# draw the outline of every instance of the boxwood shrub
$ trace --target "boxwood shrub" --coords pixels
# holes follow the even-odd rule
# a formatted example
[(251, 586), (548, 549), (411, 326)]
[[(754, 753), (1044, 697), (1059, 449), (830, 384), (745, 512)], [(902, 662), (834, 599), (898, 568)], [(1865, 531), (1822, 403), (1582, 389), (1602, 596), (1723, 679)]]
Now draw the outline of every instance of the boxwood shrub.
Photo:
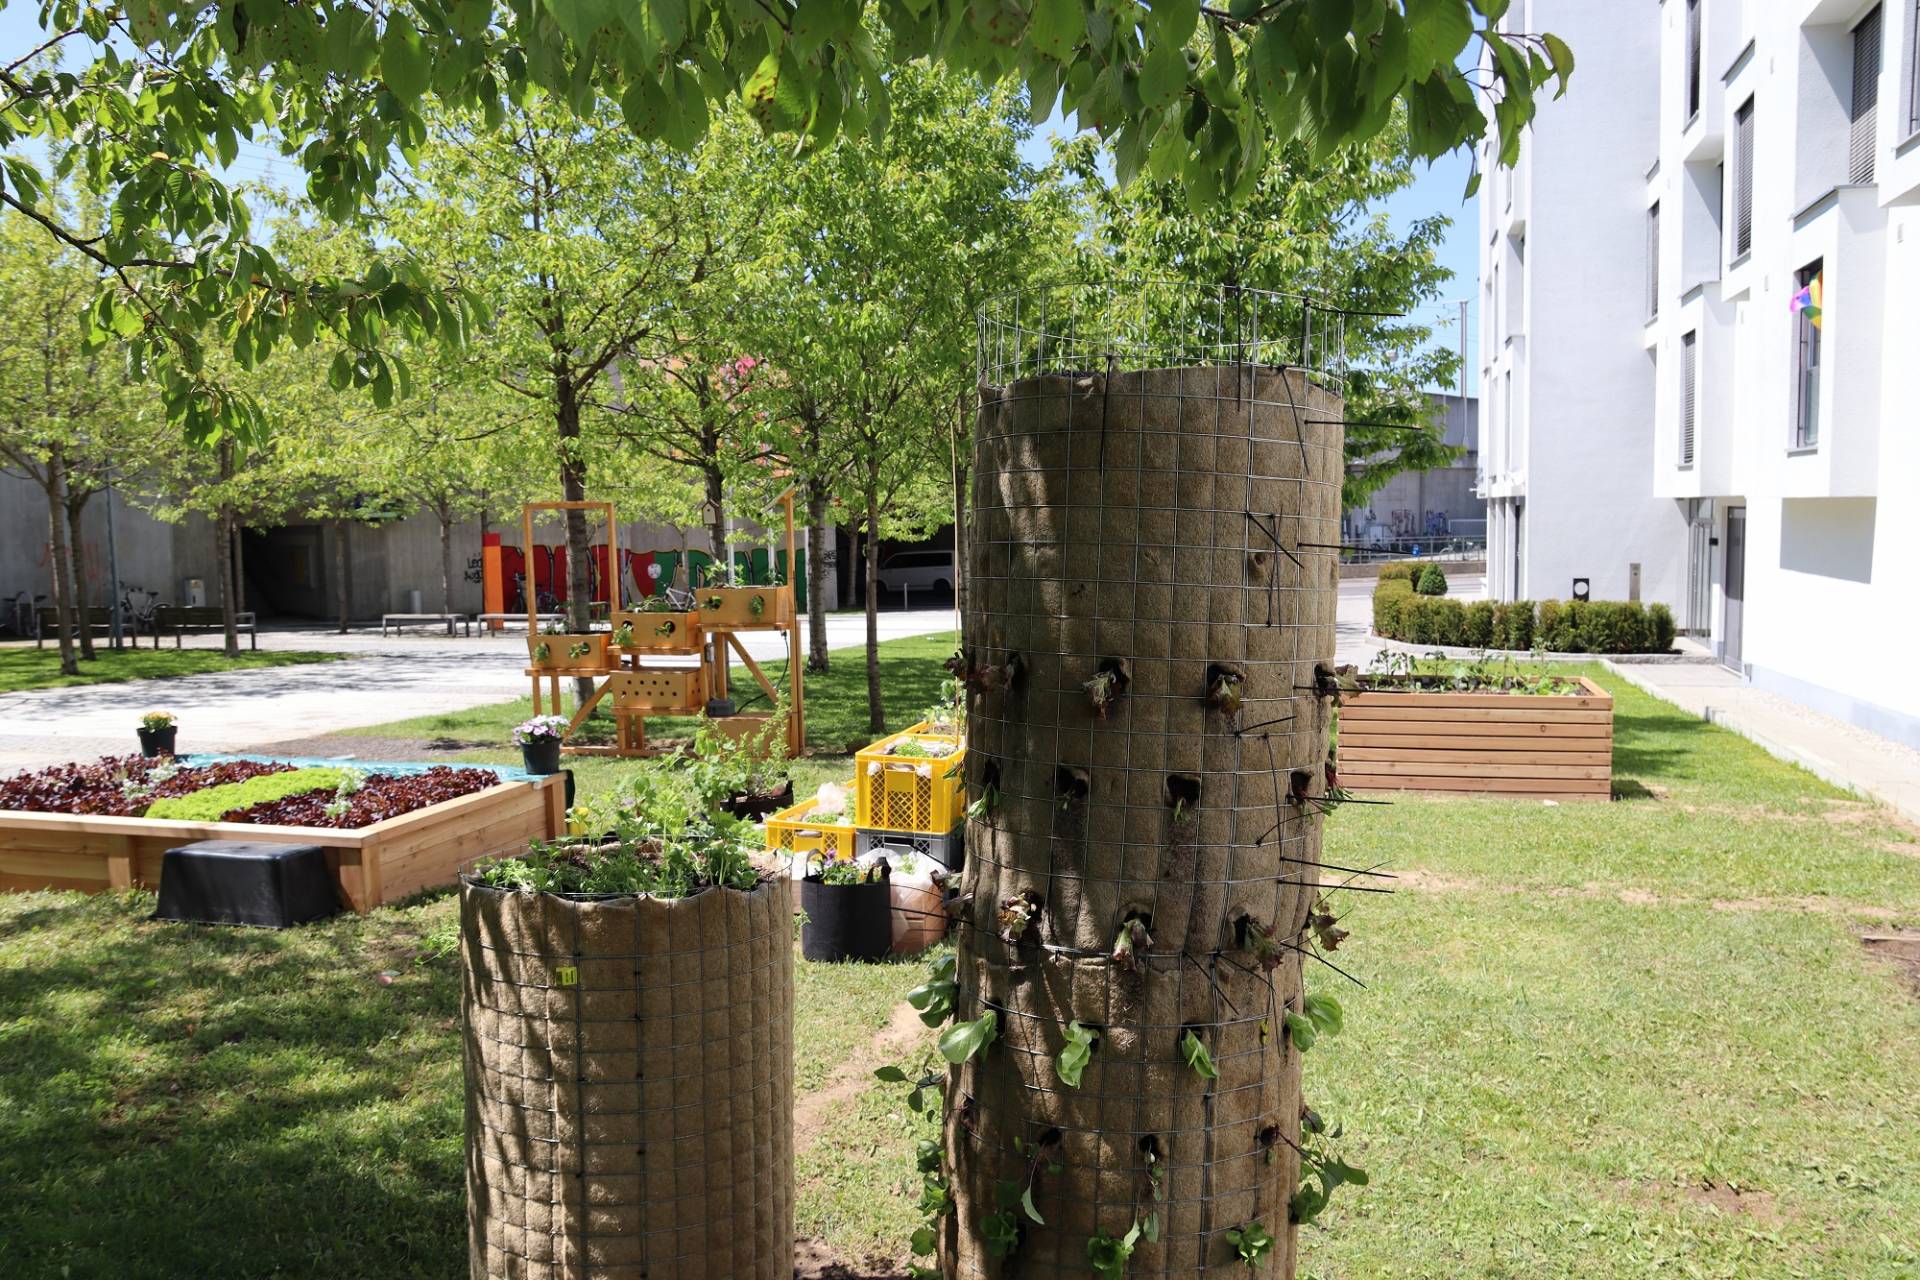
[(1409, 577), (1388, 578), (1384, 576), (1373, 597), (1374, 631), (1383, 636), (1412, 644), (1519, 650), (1606, 654), (1666, 652), (1671, 649), (1676, 627), (1667, 605), (1615, 601), (1465, 602), (1447, 597), (1417, 594)]

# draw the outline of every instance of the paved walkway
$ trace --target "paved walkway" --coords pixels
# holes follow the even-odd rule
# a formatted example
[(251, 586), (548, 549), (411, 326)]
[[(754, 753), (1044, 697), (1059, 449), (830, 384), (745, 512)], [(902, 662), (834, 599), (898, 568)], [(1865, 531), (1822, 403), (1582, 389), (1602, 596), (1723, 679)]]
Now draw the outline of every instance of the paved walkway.
[[(139, 715), (162, 707), (182, 717), (181, 750), (230, 751), (500, 701), (526, 695), (524, 630), (458, 638), (421, 634), (385, 638), (363, 632), (277, 630), (260, 634), (260, 648), (339, 651), (353, 656), (330, 663), (0, 694), (0, 771), (132, 751)], [(950, 608), (880, 613), (879, 636), (883, 640), (953, 629), (953, 613)], [(836, 648), (861, 644), (864, 637), (864, 616), (837, 613), (828, 618), (829, 645)], [(749, 652), (760, 661), (785, 657), (786, 635), (775, 632), (743, 636)], [(191, 640), (195, 647), (218, 647), (218, 637)]]
[(1706, 720), (1743, 735), (1781, 759), (1800, 765), (1835, 785), (1888, 805), (1908, 820), (1920, 824), (1920, 751), (1749, 685), (1725, 666), (1699, 664), (1652, 664), (1609, 660), (1604, 665), (1631, 683)]

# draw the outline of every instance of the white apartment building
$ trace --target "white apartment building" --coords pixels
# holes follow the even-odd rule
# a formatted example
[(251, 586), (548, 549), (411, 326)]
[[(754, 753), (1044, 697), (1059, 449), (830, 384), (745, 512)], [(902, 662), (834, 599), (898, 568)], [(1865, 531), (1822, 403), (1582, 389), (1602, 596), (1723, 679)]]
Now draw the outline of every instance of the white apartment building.
[(1498, 598), (1566, 596), (1571, 576), (1589, 577), (1593, 596), (1667, 601), (1681, 624), (1757, 685), (1898, 740), (1920, 746), (1920, 689), (1898, 662), (1920, 620), (1920, 0), (1527, 0), (1507, 19), (1514, 30), (1555, 31), (1571, 43), (1579, 63), (1566, 99), (1543, 104), (1514, 174), (1490, 172), (1481, 197), (1485, 286), (1482, 483), (1489, 500), (1489, 587)]

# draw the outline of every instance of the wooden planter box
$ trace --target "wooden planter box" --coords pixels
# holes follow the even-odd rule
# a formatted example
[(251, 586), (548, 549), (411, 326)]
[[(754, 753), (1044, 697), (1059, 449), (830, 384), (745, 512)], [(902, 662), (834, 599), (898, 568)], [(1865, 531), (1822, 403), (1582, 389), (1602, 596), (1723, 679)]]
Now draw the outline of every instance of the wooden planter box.
[(637, 713), (661, 715), (695, 714), (705, 709), (706, 695), (703, 669), (694, 667), (682, 669), (643, 669), (615, 672), (608, 677), (608, 688), (616, 713)]
[[(713, 629), (736, 630), (785, 628), (793, 623), (795, 612), (792, 586), (750, 586), (746, 587), (703, 587), (694, 594), (700, 608), (703, 625)], [(754, 600), (761, 602), (758, 614), (754, 612)]]
[(697, 612), (644, 612), (620, 611), (613, 615), (612, 624), (613, 634), (617, 635), (623, 625), (631, 623), (633, 630), (633, 643), (618, 645), (619, 652), (643, 655), (650, 653), (690, 654), (700, 651), (704, 638), (701, 614)]
[(71, 889), (92, 892), (138, 886), (158, 889), (164, 851), (199, 840), (222, 839), (323, 846), (343, 902), (359, 913), (427, 888), (455, 883), (459, 869), (477, 858), (524, 847), (529, 840), (553, 838), (565, 832), (564, 774), (532, 782), (508, 782), (354, 830), (222, 822), (209, 823), (0, 810), (0, 890)]
[(1582, 676), (1583, 693), (1557, 696), (1501, 693), (1456, 693), (1372, 688), (1344, 695), (1339, 711), (1337, 760), (1341, 786), (1352, 791), (1408, 790), (1571, 799), (1609, 799), (1611, 792), (1613, 698), (1604, 690)]
[[(595, 632), (528, 636), (529, 672), (540, 674), (551, 673), (585, 675), (603, 674), (608, 668), (608, 633)], [(583, 642), (588, 645), (588, 652), (580, 658), (569, 657), (569, 649)], [(550, 649), (545, 661), (537, 657), (538, 647), (543, 644)]]

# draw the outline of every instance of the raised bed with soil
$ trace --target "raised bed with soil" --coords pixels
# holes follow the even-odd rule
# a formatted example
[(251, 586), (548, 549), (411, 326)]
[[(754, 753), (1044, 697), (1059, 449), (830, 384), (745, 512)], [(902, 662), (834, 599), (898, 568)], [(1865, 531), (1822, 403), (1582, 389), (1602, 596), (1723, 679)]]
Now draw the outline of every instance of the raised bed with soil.
[(1360, 690), (1343, 693), (1338, 720), (1338, 767), (1341, 787), (1354, 792), (1405, 790), (1568, 799), (1610, 799), (1611, 791), (1613, 698), (1587, 677), (1560, 678), (1567, 692), (1532, 692), (1522, 689), (1459, 691), (1403, 679), (1375, 677)]
[(157, 888), (165, 851), (203, 839), (234, 839), (322, 846), (344, 903), (359, 912), (423, 889), (454, 883), (460, 867), (479, 857), (564, 833), (564, 776), (504, 783), (492, 771), (438, 766), (425, 772), (370, 775), (342, 813), (325, 812), (336, 796), (331, 789), (294, 795), (222, 814), (218, 821), (179, 821), (142, 816), (155, 800), (280, 772), (291, 766), (245, 760), (176, 768), (170, 776), (149, 777), (164, 761), (125, 757), (61, 766), (0, 780), (0, 890), (66, 889), (93, 892), (137, 886)]

